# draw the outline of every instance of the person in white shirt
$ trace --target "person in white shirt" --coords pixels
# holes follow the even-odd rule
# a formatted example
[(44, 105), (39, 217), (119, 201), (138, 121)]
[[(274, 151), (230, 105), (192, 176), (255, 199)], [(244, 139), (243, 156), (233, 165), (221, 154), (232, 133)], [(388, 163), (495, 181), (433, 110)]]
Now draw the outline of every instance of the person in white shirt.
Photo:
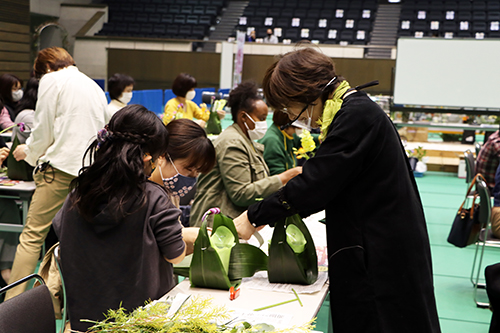
[(130, 101), (133, 95), (133, 90), (135, 82), (133, 78), (127, 75), (117, 73), (110, 77), (108, 81), (108, 90), (111, 101), (108, 105), (108, 111), (112, 114), (120, 110), (127, 105)]
[(267, 29), (267, 35), (264, 39), (264, 43), (271, 43), (275, 44), (279, 42), (277, 37), (273, 34), (273, 30), (271, 29)]
[[(94, 81), (78, 70), (73, 59), (66, 50), (56, 47), (50, 47), (39, 52), (34, 64), (34, 70), (40, 81), (33, 129), (25, 144), (17, 146), (13, 154), (17, 161), (23, 160), (36, 167), (34, 177), (36, 187), (28, 213), (25, 226), (21, 234), (9, 281), (16, 281), (34, 272), (36, 267), (42, 246), (50, 228), (52, 219), (61, 207), (69, 191), (71, 181), (77, 176), (82, 164), (84, 153), (96, 134), (110, 119), (107, 109), (107, 102), (104, 92)], [(26, 283), (10, 290), (5, 297), (9, 299), (23, 292), (26, 288)]]

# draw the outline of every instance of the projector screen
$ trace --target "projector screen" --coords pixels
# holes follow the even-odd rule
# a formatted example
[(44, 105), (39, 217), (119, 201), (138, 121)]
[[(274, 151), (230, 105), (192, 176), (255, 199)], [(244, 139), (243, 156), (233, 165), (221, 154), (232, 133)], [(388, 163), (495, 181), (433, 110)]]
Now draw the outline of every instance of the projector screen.
[(500, 108), (500, 40), (451, 39), (431, 38), (420, 39), (412, 38), (399, 38), (397, 46), (397, 53), (394, 88), (394, 104), (462, 108)]

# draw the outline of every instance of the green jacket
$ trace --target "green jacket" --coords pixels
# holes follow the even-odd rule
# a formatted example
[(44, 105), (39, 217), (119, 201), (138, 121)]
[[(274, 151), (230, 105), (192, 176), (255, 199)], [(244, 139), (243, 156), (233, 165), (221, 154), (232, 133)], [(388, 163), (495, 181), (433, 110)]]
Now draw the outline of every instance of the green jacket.
[(264, 145), (264, 154), (263, 154), (265, 161), (269, 168), (271, 175), (277, 175), (296, 166), (297, 162), (295, 155), (293, 152), (293, 147), (300, 148), (300, 139), (295, 136), (293, 137), (298, 139), (295, 144), (295, 140), (286, 138), (277, 126), (273, 124), (267, 131), (264, 137), (258, 141)]
[(281, 181), (278, 176), (270, 176), (269, 170), (264, 160), (263, 153), (263, 146), (247, 138), (237, 124), (233, 124), (221, 133), (214, 143), (217, 156), (216, 166), (207, 174), (199, 175), (197, 189), (191, 212), (190, 221), (191, 226), (200, 226), (203, 214), (210, 208), (219, 207), (223, 214), (231, 218), (235, 218), (245, 211), (249, 205), (253, 204), (260, 198), (264, 198), (276, 192), (282, 185)]

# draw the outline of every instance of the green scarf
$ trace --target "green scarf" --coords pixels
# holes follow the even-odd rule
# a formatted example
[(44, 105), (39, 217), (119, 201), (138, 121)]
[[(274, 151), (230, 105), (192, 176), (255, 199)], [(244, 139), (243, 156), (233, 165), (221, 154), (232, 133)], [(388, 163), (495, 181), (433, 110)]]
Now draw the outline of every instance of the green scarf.
[(322, 142), (326, 137), (329, 127), (340, 108), (341, 108), (343, 101), (341, 98), (350, 87), (349, 83), (344, 80), (340, 84), (335, 91), (333, 97), (325, 102), (322, 116), (318, 119), (317, 123), (321, 128), (321, 133), (319, 137), (319, 141)]

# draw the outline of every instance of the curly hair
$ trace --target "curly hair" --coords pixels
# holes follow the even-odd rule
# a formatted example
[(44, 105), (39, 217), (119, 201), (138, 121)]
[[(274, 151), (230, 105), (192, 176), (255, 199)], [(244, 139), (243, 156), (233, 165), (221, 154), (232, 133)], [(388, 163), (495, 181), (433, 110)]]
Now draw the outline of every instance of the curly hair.
[(251, 113), (254, 108), (255, 102), (263, 99), (258, 92), (258, 88), (257, 84), (253, 81), (245, 81), (241, 83), (229, 93), (228, 105), (231, 109), (232, 119), (233, 117), (233, 122), (237, 123), (237, 117), (240, 111), (245, 111)]

